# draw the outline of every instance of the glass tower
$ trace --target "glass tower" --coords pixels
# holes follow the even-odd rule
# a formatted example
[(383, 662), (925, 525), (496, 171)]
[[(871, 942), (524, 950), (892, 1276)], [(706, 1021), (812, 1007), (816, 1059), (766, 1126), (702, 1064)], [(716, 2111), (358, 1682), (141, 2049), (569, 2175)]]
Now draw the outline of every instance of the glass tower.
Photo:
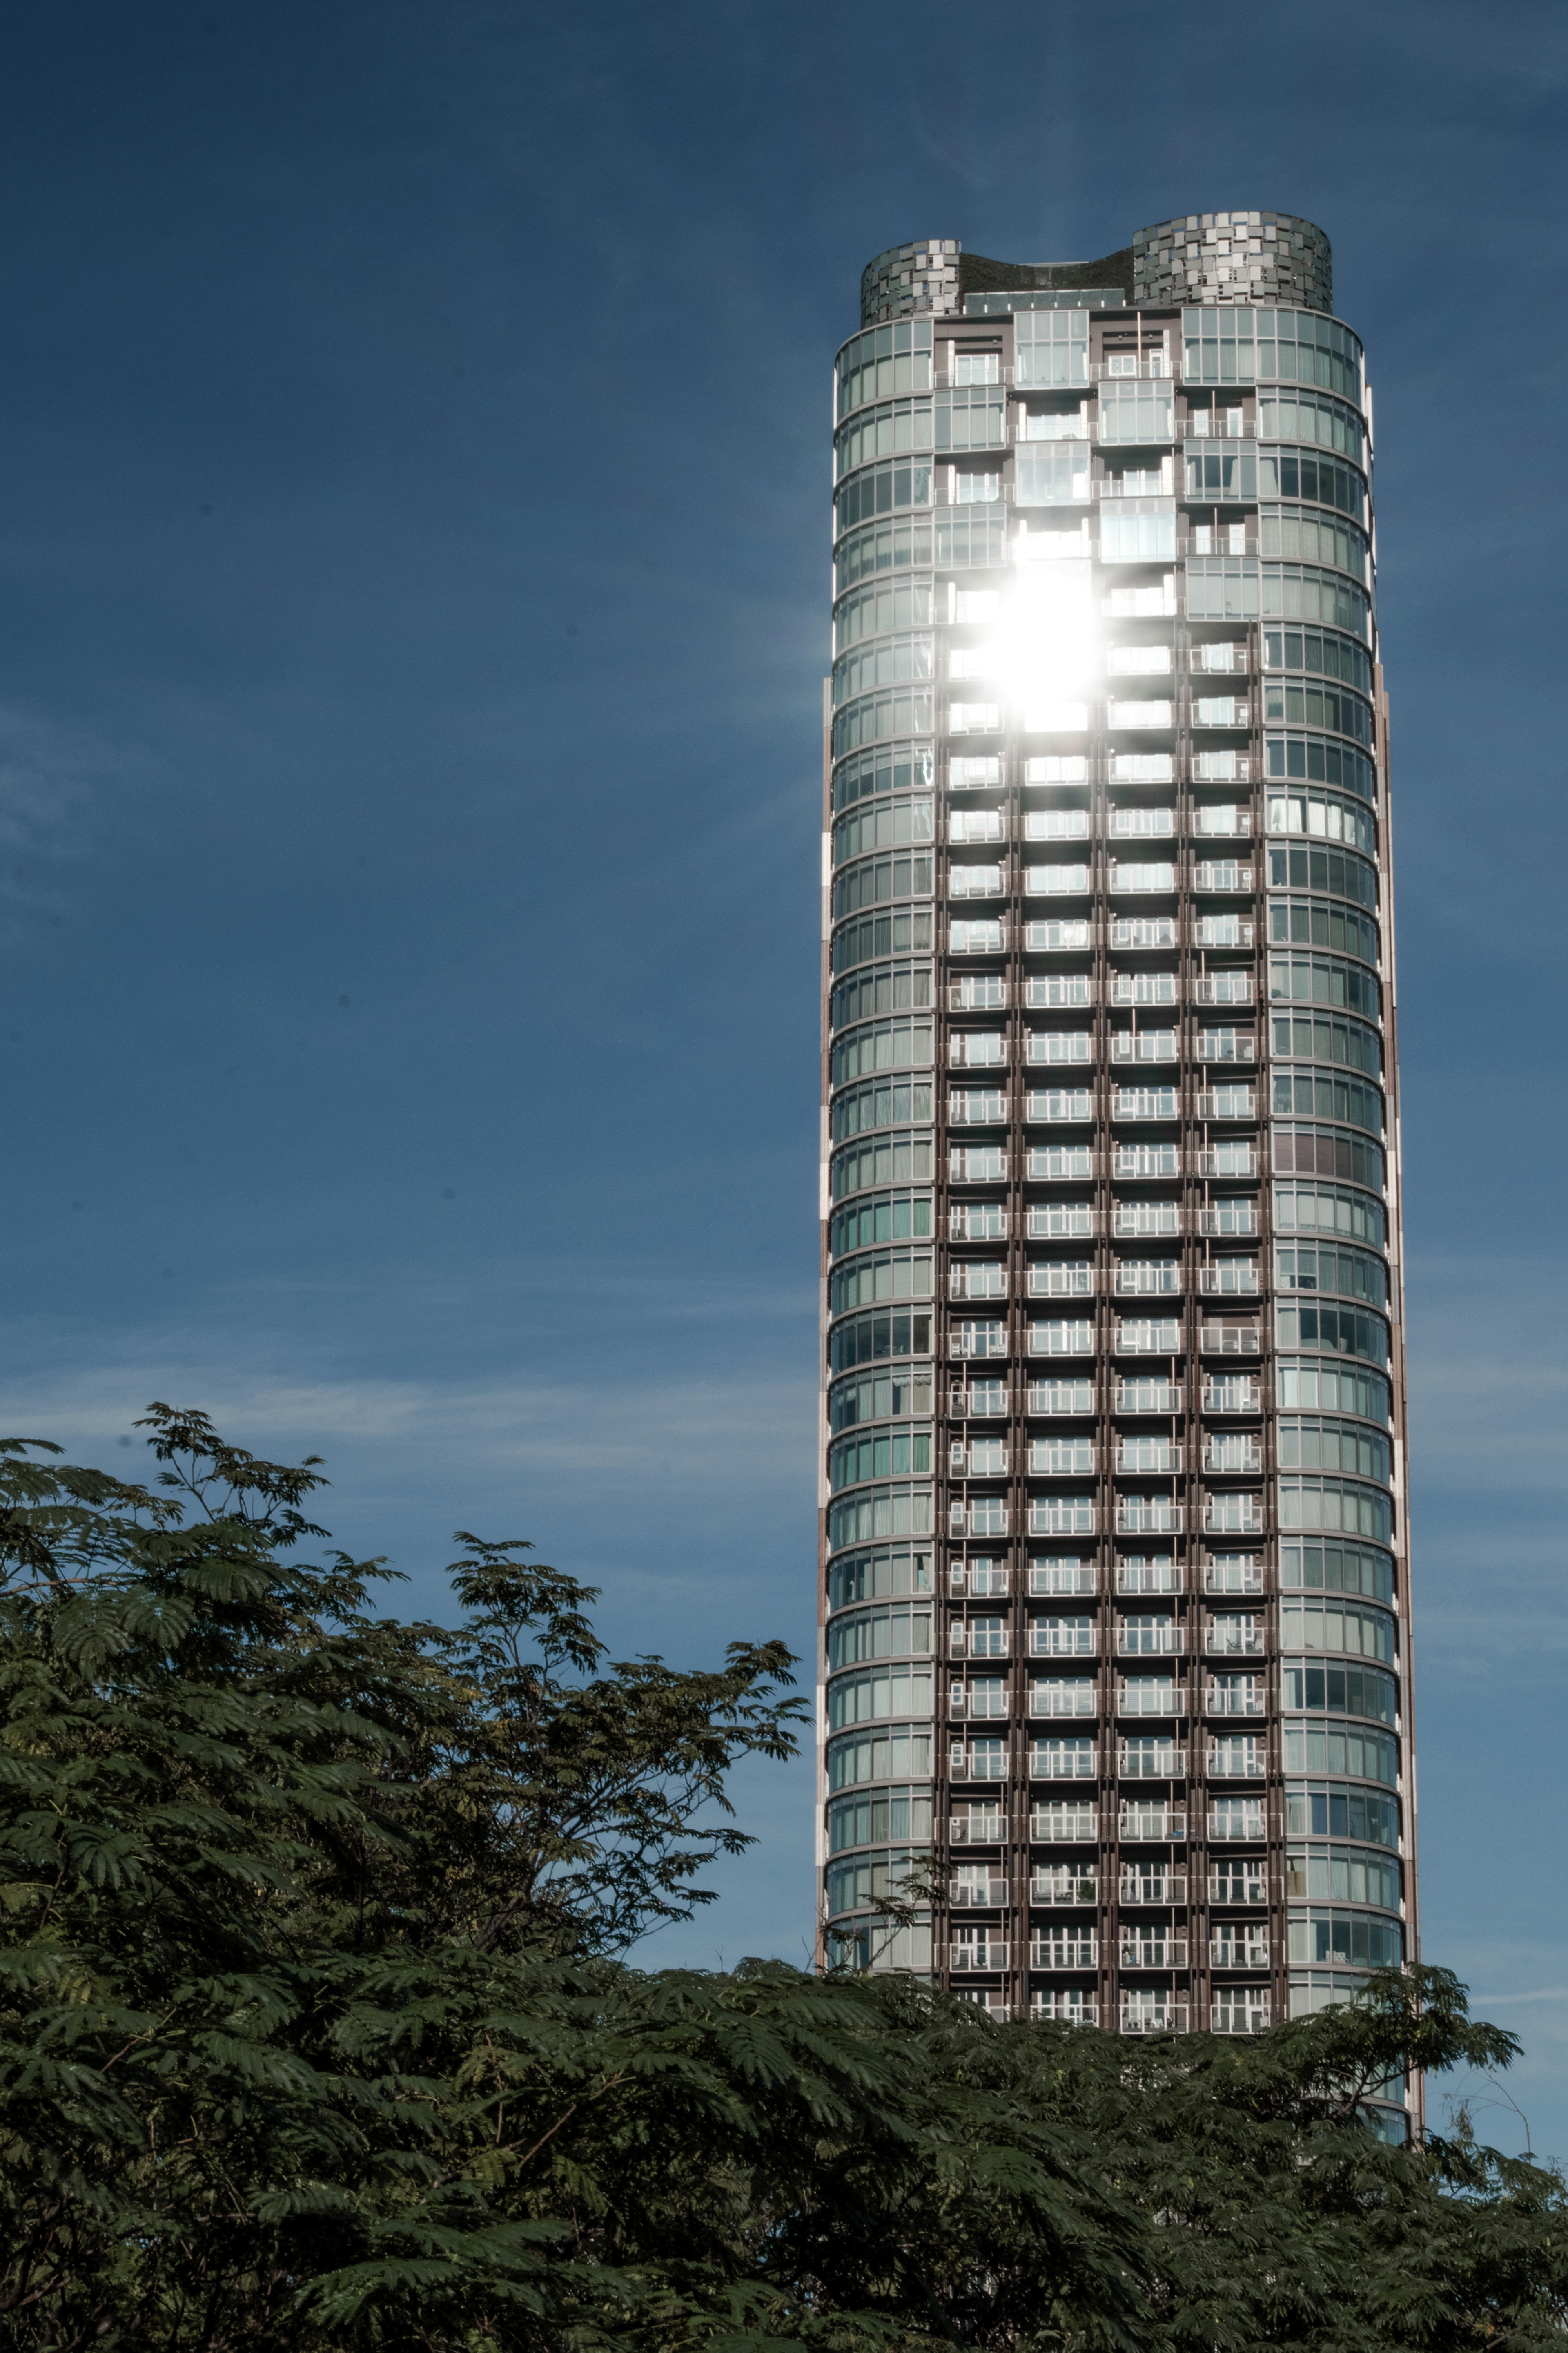
[(824, 1958), (932, 1974), (998, 2010), (1146, 2031), (1247, 2031), (1345, 1995), (1364, 1968), (1414, 1957), (1416, 1933), (1397, 1096), (1386, 710), (1376, 637), (1372, 400), (1359, 337), (1332, 314), (1329, 241), (1307, 221), (1258, 211), (1185, 217), (1090, 264), (1005, 265), (937, 239), (879, 255), (862, 278), (862, 324), (834, 364), (834, 667), (824, 715), (820, 1887)]

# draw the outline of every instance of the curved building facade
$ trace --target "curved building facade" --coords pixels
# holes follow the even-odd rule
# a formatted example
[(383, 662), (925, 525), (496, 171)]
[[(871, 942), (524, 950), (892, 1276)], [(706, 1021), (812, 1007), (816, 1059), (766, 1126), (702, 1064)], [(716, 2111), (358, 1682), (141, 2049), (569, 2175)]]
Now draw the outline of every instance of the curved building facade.
[(820, 1856), (823, 1957), (938, 1976), (994, 2009), (1145, 2032), (1247, 2031), (1348, 1994), (1366, 1968), (1415, 1957), (1416, 1901), (1387, 714), (1377, 645), (1370, 395), (1358, 336), (1333, 314), (1328, 238), (1289, 215), (1230, 213), (1162, 224), (1095, 262), (1014, 266), (932, 239), (878, 257), (834, 372), (834, 661), (825, 715)]

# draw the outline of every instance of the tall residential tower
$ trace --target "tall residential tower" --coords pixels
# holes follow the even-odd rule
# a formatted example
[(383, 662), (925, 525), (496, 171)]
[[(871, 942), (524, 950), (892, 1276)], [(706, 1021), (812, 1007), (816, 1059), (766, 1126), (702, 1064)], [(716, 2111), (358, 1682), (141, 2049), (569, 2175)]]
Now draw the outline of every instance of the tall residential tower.
[[(824, 1955), (936, 1975), (996, 2009), (1148, 2031), (1246, 2031), (1344, 1995), (1364, 1968), (1414, 1957), (1416, 1933), (1398, 1138), (1386, 714), (1377, 649), (1370, 395), (1359, 338), (1332, 314), (1328, 239), (1290, 216), (1237, 212), (1173, 220), (1089, 265), (1004, 265), (937, 239), (880, 255), (863, 274), (861, 324), (834, 365), (834, 658), (825, 752), (820, 1853)], [(879, 1909), (913, 1867), (937, 1894), (911, 1927)]]

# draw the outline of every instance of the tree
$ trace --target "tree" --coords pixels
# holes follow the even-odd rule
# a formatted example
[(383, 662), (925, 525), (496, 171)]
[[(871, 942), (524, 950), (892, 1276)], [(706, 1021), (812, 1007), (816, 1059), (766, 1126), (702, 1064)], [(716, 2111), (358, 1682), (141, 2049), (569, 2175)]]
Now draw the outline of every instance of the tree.
[(788, 1754), (800, 1712), (779, 1645), (737, 1646), (710, 1672), (605, 1660), (585, 1588), (505, 1546), (463, 1538), (453, 1628), (406, 1623), (372, 1609), (378, 1562), (300, 1563), (320, 1468), (260, 1463), (190, 1413), (150, 1412), (162, 1480), (142, 1489), (13, 1444), (0, 1459), (0, 2348), (47, 2353), (122, 2346), (170, 2353), (480, 2353), (562, 2347), (858, 2353), (959, 2343), (1015, 2353), (1257, 2353), (1257, 2348), (1512, 2348), (1560, 2343), (1566, 2318), (1563, 2185), (1554, 2173), (1455, 2141), (1389, 2149), (1360, 2120), (1368, 2087), (1402, 2067), (1509, 2063), (1512, 2039), (1468, 2020), (1461, 1989), (1436, 1970), (1374, 1979), (1360, 2002), (1257, 2037), (1130, 2043), (1087, 2030), (994, 2022), (930, 1986), (877, 1978), (816, 1979), (778, 1964), (642, 1975), (624, 1957), (638, 1931), (702, 1902), (701, 1864), (744, 1841), (725, 1807), (724, 1775), (739, 1757)]

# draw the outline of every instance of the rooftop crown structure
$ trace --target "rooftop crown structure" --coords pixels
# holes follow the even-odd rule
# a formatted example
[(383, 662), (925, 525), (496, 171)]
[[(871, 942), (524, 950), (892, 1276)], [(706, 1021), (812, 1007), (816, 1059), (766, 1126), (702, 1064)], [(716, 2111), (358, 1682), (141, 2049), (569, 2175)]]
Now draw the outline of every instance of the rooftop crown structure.
[[(879, 255), (862, 277), (862, 325), (835, 361), (833, 665), (824, 757), (821, 1948), (826, 1960), (933, 1974), (998, 2011), (1096, 2023), (1129, 2033), (1243, 2032), (1345, 1996), (1366, 1968), (1415, 1957), (1416, 1927), (1398, 1134), (1386, 714), (1376, 630), (1371, 399), (1359, 338), (1332, 314), (1329, 240), (1289, 215), (1234, 212), (1165, 222), (1094, 262), (1007, 265), (932, 239)], [(923, 1892), (912, 1923), (884, 1906), (911, 1884)], [(1380, 2113), (1391, 2135), (1406, 2124), (1396, 2085)]]

